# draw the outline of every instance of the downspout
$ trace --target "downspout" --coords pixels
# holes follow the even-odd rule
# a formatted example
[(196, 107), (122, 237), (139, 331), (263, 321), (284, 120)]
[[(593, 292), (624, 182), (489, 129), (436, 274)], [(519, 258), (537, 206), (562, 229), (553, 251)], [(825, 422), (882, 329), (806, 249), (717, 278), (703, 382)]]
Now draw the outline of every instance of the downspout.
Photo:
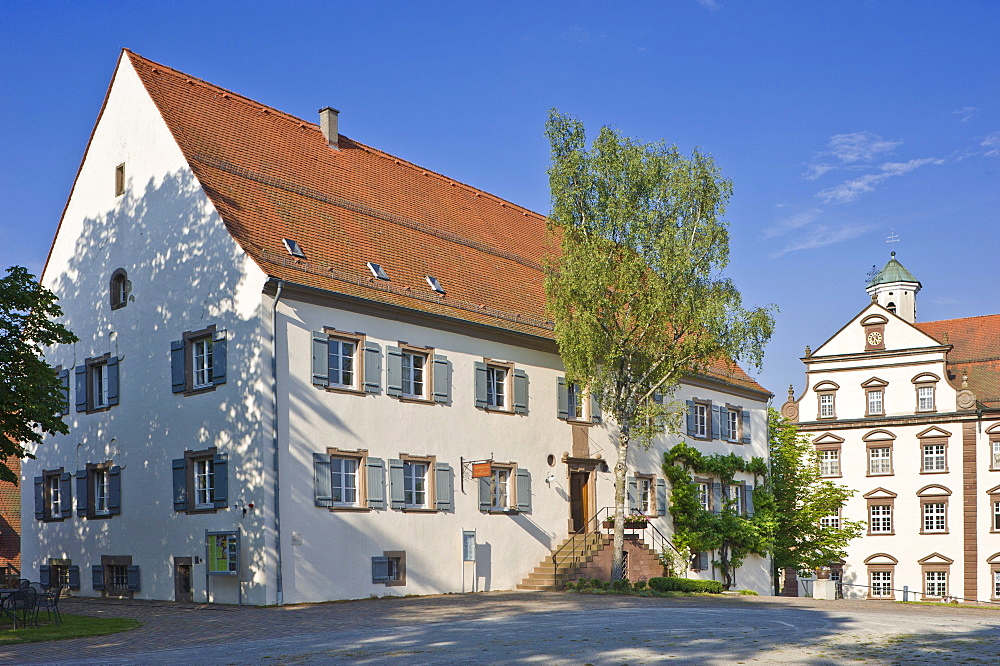
[(279, 606), (283, 605), (283, 587), (280, 515), (279, 437), (278, 416), (277, 358), (277, 306), (283, 290), (284, 281), (279, 279), (277, 283), (277, 289), (272, 302), (271, 322), (272, 346), (271, 352), (272, 392), (272, 426), (274, 521), (276, 564), (276, 602)]

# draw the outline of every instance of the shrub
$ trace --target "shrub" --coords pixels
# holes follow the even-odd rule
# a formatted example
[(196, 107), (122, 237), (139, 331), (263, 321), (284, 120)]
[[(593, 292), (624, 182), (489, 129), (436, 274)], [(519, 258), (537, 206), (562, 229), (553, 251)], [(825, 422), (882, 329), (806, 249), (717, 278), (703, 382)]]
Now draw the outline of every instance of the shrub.
[(739, 596), (761, 596), (756, 591), (747, 589), (737, 591)]
[(620, 592), (627, 591), (631, 590), (632, 586), (630, 582), (626, 579), (617, 580), (611, 581), (609, 586), (612, 591)]
[(642, 590), (646, 589), (647, 585), (647, 581), (645, 580), (639, 580), (634, 583), (634, 589), (638, 590)]
[(716, 594), (722, 594), (722, 583), (718, 581), (689, 579), (685, 578), (663, 577), (655, 577), (648, 581), (649, 587), (660, 592), (676, 591), (683, 592), (700, 592)]

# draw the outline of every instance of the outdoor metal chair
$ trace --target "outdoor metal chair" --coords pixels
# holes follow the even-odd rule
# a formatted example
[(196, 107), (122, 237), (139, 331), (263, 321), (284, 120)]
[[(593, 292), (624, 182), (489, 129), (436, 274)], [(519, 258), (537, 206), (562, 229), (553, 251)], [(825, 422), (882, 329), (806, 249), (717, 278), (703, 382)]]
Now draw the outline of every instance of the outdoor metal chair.
[(4, 604), (20, 619), (22, 626), (26, 626), (32, 618), (37, 625), (37, 603), (38, 599), (36, 591), (30, 587), (25, 587), (17, 590), (9, 595)]
[(28, 579), (21, 578), (18, 582), (18, 587), (21, 588), (26, 588), (31, 586), (31, 581)]
[(58, 604), (62, 591), (62, 586), (56, 586), (50, 592), (43, 594), (38, 597), (36, 609), (36, 623), (38, 614), (40, 614), (40, 610), (45, 609), (47, 613), (47, 619), (51, 621), (53, 615), (57, 623), (61, 623), (61, 616), (59, 611)]
[(7, 595), (0, 604), (0, 616), (10, 618), (13, 624), (15, 631), (18, 627), (18, 617), (14, 607), (12, 595)]

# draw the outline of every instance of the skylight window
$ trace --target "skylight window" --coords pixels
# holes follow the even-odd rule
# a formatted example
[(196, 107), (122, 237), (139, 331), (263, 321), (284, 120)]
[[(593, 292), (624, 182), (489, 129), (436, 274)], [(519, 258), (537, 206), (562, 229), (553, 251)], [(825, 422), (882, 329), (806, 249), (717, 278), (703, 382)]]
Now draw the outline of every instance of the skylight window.
[(367, 262), (367, 266), (373, 275), (375, 277), (381, 280), (389, 281), (390, 278), (379, 264), (371, 262)]
[(426, 280), (432, 290), (441, 294), (445, 293), (444, 289), (436, 278), (432, 276), (426, 276)]
[(298, 243), (294, 240), (289, 239), (285, 238), (283, 241), (285, 247), (288, 252), (293, 256), (301, 258), (306, 258)]

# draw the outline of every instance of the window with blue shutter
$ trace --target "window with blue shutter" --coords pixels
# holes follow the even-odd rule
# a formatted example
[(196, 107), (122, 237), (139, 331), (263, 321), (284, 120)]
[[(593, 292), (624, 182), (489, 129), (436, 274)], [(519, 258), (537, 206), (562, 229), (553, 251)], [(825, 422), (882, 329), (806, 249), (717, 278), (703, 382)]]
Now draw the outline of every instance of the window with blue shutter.
[(329, 454), (314, 452), (313, 455), (314, 479), (314, 505), (318, 507), (333, 507), (331, 465), (331, 459)]
[(565, 377), (557, 377), (557, 418), (564, 420), (569, 420), (569, 394), (567, 382)]
[(185, 343), (183, 339), (170, 342), (171, 375), (172, 387), (172, 393), (183, 393), (187, 388), (187, 374), (185, 368)]
[(716, 514), (720, 514), (723, 506), (723, 497), (722, 484), (718, 482), (712, 482), (711, 486), (712, 490), (712, 512)]
[(226, 383), (227, 377), (227, 331), (223, 329), (216, 332), (213, 337), (212, 344), (212, 382), (215, 386)]
[(34, 478), (34, 504), (35, 520), (41, 520), (45, 519), (44, 476), (38, 476)]
[(75, 375), (75, 406), (77, 412), (86, 412), (88, 408), (88, 377), (87, 364), (76, 366), (74, 373)]
[(77, 515), (81, 517), (86, 517), (92, 515), (89, 488), (89, 471), (86, 469), (76, 471), (76, 488), (77, 494), (76, 498), (77, 506)]
[(452, 502), (453, 489), (452, 470), (449, 464), (435, 462), (433, 466), (435, 478), (435, 492), (436, 496), (435, 507), (438, 511), (452, 511), (453, 507)]
[(741, 443), (746, 444), (751, 443), (751, 418), (749, 410), (744, 409), (742, 412), (742, 423), (743, 429)]
[(113, 406), (119, 404), (119, 359), (115, 356), (110, 356), (107, 361), (107, 380), (108, 384), (107, 391), (107, 406)]
[(744, 492), (745, 510), (747, 515), (750, 516), (754, 515), (754, 503), (753, 498), (754, 486), (750, 485), (746, 485)]
[(140, 568), (136, 565), (129, 565), (127, 568), (127, 589), (131, 591), (136, 591), (140, 590)]
[(383, 584), (389, 581), (389, 558), (382, 556), (371, 557), (372, 569), (372, 584)]
[(187, 462), (185, 458), (172, 460), (173, 505), (175, 511), (185, 511), (188, 507), (187, 478)]
[(720, 438), (720, 409), (718, 405), (711, 405), (711, 431), (713, 440)]
[(228, 454), (224, 452), (221, 453), (216, 453), (213, 457), (213, 467), (214, 484), (213, 501), (216, 509), (228, 507)]
[(227, 382), (227, 343), (228, 337), (226, 329), (218, 329), (214, 324), (200, 330), (183, 332), (182, 339), (170, 342), (172, 392), (190, 395), (210, 391)]
[(403, 396), (403, 352), (401, 348), (394, 346), (387, 346), (386, 351), (386, 372), (387, 376), (386, 385), (386, 394), (395, 397)]
[(656, 505), (657, 515), (662, 516), (666, 516), (667, 504), (666, 485), (665, 480), (661, 478), (656, 478)]
[(68, 584), (70, 589), (75, 590), (80, 590), (80, 567), (77, 565), (70, 565), (68, 568)]
[(451, 400), (451, 365), (445, 355), (433, 354), (432, 397), (435, 403), (450, 404)]
[(401, 509), (405, 507), (404, 474), (404, 462), (400, 459), (389, 459), (388, 464), (389, 479), (390, 499), (390, 509)]
[(685, 403), (687, 407), (686, 412), (686, 434), (689, 436), (695, 436), (695, 403), (688, 399)]
[(51, 587), (50, 566), (46, 565), (41, 565), (39, 568), (39, 584), (44, 587)]
[(227, 452), (220, 452), (213, 447), (202, 451), (185, 451), (184, 457), (172, 461), (173, 510), (194, 513), (214, 512), (220, 509), (228, 508), (228, 472), (229, 464)]
[(104, 569), (103, 565), (92, 565), (92, 587), (95, 591), (104, 590), (105, 588), (105, 582)]
[(514, 412), (520, 414), (528, 414), (528, 376), (523, 370), (515, 369), (512, 374), (513, 390), (514, 397), (513, 404)]
[(475, 406), (478, 408), (485, 408), (488, 406), (487, 399), (487, 365), (482, 362), (474, 362), (474, 386)]
[(490, 512), (492, 505), (491, 486), (489, 477), (481, 477), (478, 479), (479, 495), (479, 510), (482, 512)]
[(628, 476), (626, 479), (627, 504), (629, 512), (634, 512), (638, 511), (638, 482), (635, 476)]
[(597, 396), (592, 393), (590, 395), (590, 411), (591, 421), (596, 424), (602, 423), (602, 413), (599, 400), (598, 400)]
[(524, 513), (531, 513), (531, 479), (529, 471), (523, 468), (516, 468), (515, 479), (517, 506), (518, 511)]
[(384, 460), (377, 458), (368, 457), (365, 462), (367, 487), (367, 499), (368, 507), (374, 509), (386, 509), (385, 481), (385, 475)]
[(364, 388), (365, 392), (377, 394), (381, 392), (381, 348), (377, 343), (366, 341), (364, 344)]
[(114, 465), (108, 471), (109, 487), (108, 510), (109, 515), (120, 515), (121, 511), (121, 466)]
[(63, 472), (60, 477), (61, 511), (60, 517), (64, 519), (72, 517), (72, 483), (73, 475), (68, 472)]
[(725, 406), (721, 406), (718, 408), (719, 428), (719, 437), (724, 441), (732, 441), (733, 437), (730, 432), (729, 423), (729, 417), (730, 411)]
[(325, 387), (329, 386), (329, 378), (330, 374), (329, 361), (329, 335), (323, 332), (314, 332), (312, 334), (312, 383), (318, 386)]
[(58, 379), (63, 397), (63, 405), (59, 413), (64, 416), (69, 414), (70, 410), (70, 387), (69, 370), (61, 367), (57, 368)]

